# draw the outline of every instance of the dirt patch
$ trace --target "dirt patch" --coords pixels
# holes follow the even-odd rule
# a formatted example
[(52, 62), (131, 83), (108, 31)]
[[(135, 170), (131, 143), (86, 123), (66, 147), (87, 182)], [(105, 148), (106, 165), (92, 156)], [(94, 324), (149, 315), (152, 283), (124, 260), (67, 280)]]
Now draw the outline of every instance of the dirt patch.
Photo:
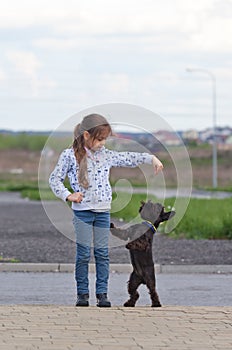
[[(16, 181), (23, 178), (24, 176), (28, 179), (37, 179), (41, 153), (22, 150), (0, 150), (0, 178), (7, 178), (8, 174)], [(196, 147), (197, 148), (189, 149), (189, 154), (192, 166), (193, 178), (193, 187), (212, 187), (212, 151), (209, 147), (205, 149)], [(111, 173), (111, 179), (116, 182), (118, 179), (125, 178), (131, 180), (133, 184), (143, 184), (154, 177), (153, 169), (149, 166), (143, 166), (141, 169), (137, 168), (112, 168)], [(218, 185), (221, 187), (227, 187), (231, 186), (232, 160), (232, 150), (220, 150), (218, 153)], [(156, 154), (163, 162), (165, 166), (164, 170), (165, 182), (166, 186), (175, 187), (177, 183), (177, 178), (175, 166), (168, 153), (163, 151)], [(56, 154), (51, 160), (52, 163), (52, 167), (54, 167), (58, 157)], [(175, 155), (178, 159), (178, 148), (175, 152)], [(19, 173), (16, 172), (18, 168)]]
[(14, 170), (18, 169), (22, 169), (23, 173), (30, 174), (37, 174), (40, 158), (40, 152), (34, 152), (22, 150), (0, 150), (0, 173), (8, 173), (6, 172), (14, 173)]

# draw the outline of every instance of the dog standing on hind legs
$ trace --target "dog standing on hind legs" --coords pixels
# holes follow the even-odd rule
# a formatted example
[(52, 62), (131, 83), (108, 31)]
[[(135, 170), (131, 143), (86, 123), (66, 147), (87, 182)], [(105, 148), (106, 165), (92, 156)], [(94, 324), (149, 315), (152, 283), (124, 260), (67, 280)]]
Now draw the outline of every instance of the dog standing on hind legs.
[(126, 244), (126, 248), (129, 249), (131, 262), (133, 267), (133, 269), (128, 282), (128, 292), (130, 296), (129, 300), (124, 303), (124, 307), (134, 307), (139, 297), (139, 294), (137, 290), (140, 284), (146, 284), (149, 291), (152, 304), (150, 305), (153, 307), (162, 307), (156, 289), (156, 282), (154, 264), (152, 252), (152, 247), (153, 237), (160, 223), (161, 223), (170, 219), (175, 215), (175, 211), (165, 212), (163, 204), (150, 202), (150, 200), (147, 202), (142, 201), (139, 210), (140, 216), (144, 221), (141, 223), (133, 225), (126, 229), (116, 228), (112, 222), (111, 225), (111, 233), (115, 236), (123, 240), (131, 240)]

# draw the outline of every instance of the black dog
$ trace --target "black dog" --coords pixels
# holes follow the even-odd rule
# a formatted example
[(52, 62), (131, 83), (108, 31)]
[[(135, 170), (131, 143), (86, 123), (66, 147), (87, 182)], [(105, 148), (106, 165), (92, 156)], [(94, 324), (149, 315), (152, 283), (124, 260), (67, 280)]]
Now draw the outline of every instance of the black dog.
[(149, 290), (152, 303), (151, 307), (160, 307), (161, 305), (156, 289), (155, 271), (152, 253), (152, 245), (153, 237), (160, 223), (168, 220), (175, 215), (175, 211), (165, 212), (162, 204), (149, 201), (145, 203), (142, 201), (139, 211), (141, 218), (145, 220), (144, 222), (133, 225), (127, 229), (116, 228), (111, 222), (111, 233), (119, 238), (123, 240), (131, 240), (126, 244), (126, 248), (130, 250), (130, 256), (133, 269), (128, 282), (128, 292), (130, 296), (129, 300), (125, 302), (124, 306), (129, 307), (134, 307), (139, 297), (137, 290), (140, 284), (145, 284)]

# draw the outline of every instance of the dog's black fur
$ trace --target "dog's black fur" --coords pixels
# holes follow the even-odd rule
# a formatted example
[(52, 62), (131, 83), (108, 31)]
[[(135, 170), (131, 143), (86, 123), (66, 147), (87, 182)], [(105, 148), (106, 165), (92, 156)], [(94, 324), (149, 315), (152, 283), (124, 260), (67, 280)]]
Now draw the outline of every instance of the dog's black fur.
[(133, 225), (127, 229), (116, 228), (112, 222), (111, 225), (111, 233), (115, 236), (123, 240), (131, 240), (126, 244), (126, 248), (130, 250), (130, 256), (133, 269), (128, 282), (128, 292), (130, 296), (129, 300), (124, 303), (124, 306), (129, 307), (133, 307), (140, 296), (137, 290), (140, 284), (145, 284), (149, 290), (152, 303), (151, 307), (160, 307), (161, 305), (156, 289), (156, 284), (154, 264), (152, 253), (152, 245), (154, 233), (151, 223), (155, 226), (156, 230), (158, 228), (159, 224), (170, 219), (175, 215), (174, 211), (165, 212), (162, 204), (149, 201), (145, 203), (142, 200), (139, 210), (140, 215), (142, 219), (146, 220), (146, 222)]

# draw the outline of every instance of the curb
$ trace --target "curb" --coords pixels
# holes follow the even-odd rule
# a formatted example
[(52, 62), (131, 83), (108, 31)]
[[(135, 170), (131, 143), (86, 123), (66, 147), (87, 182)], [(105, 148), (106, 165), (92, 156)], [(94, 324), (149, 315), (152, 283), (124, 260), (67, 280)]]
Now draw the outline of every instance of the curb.
[[(232, 265), (165, 265), (155, 264), (155, 270), (157, 274), (163, 273), (170, 274), (174, 273), (177, 274), (192, 274), (196, 273), (201, 274), (232, 274)], [(52, 272), (73, 273), (75, 269), (75, 264), (55, 263), (0, 263), (0, 272), (41, 272), (39, 273), (48, 272)], [(110, 264), (110, 273), (132, 273), (132, 266), (129, 264)], [(94, 273), (95, 271), (95, 264), (89, 264), (89, 272)]]

